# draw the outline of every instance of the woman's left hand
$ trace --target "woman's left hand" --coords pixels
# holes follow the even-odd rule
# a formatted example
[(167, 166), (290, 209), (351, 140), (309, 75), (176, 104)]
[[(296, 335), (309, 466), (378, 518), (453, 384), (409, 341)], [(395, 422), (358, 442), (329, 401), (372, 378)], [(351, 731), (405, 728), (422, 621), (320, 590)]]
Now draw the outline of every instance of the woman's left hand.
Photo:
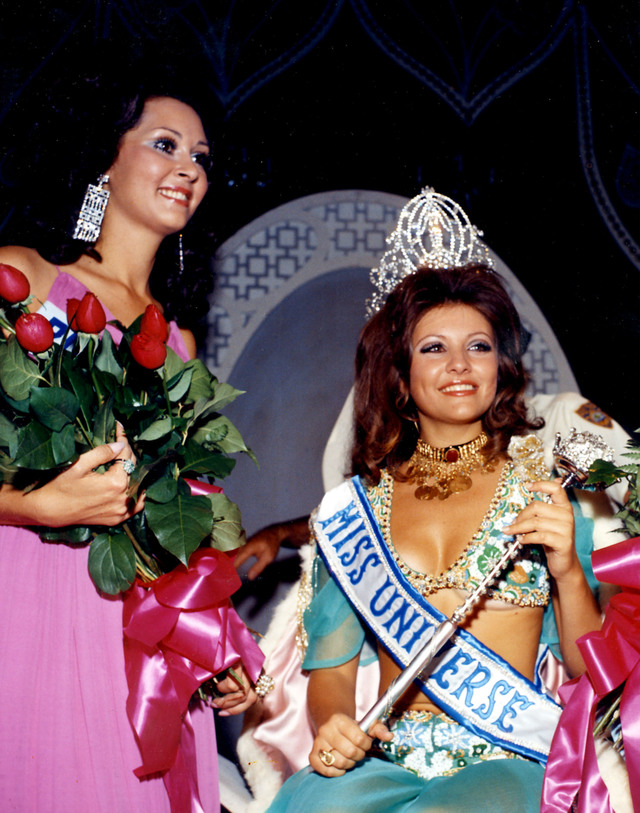
[[(240, 714), (254, 704), (258, 698), (251, 681), (242, 663), (239, 661), (227, 670), (226, 676), (216, 684), (218, 691), (223, 693), (223, 697), (212, 698), (211, 705), (221, 710), (219, 715), (227, 716)], [(238, 680), (232, 675), (231, 670), (237, 675)]]
[(536, 493), (549, 495), (551, 502), (534, 500), (522, 510), (513, 524), (504, 528), (505, 533), (516, 535), (523, 535), (523, 544), (536, 544), (544, 547), (550, 574), (558, 582), (580, 566), (574, 543), (574, 517), (572, 508), (566, 493), (562, 487), (560, 477), (555, 480), (534, 482), (528, 485), (529, 490)]

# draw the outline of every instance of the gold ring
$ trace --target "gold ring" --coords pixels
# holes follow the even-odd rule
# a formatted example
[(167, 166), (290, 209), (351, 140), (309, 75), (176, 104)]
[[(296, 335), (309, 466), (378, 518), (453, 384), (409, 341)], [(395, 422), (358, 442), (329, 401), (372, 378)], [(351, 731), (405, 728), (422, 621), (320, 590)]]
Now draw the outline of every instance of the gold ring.
[(331, 767), (335, 762), (335, 756), (331, 752), (331, 750), (327, 751), (328, 750), (319, 750), (319, 758), (323, 764), (327, 767)]

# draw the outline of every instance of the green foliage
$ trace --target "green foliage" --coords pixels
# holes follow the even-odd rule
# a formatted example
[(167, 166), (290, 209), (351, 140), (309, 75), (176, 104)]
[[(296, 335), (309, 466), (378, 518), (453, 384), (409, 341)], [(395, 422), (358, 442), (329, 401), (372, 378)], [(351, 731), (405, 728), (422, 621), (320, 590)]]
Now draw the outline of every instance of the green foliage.
[(148, 525), (162, 547), (186, 565), (190, 556), (204, 540), (210, 538), (213, 522), (211, 505), (206, 497), (178, 494), (168, 502), (155, 502), (147, 497), (145, 512)]
[(128, 537), (122, 533), (102, 533), (94, 536), (90, 546), (88, 564), (91, 577), (95, 584), (104, 592), (110, 594), (115, 594), (128, 588), (135, 578), (136, 572), (135, 554)]
[(185, 478), (199, 478), (204, 489), (215, 480), (226, 477), (236, 464), (231, 454), (244, 453), (256, 459), (237, 430), (220, 412), (241, 393), (216, 379), (199, 359), (184, 361), (168, 347), (165, 365), (158, 370), (143, 369), (131, 358), (130, 343), (140, 324), (139, 318), (128, 329), (120, 325), (124, 337), (118, 346), (107, 331), (100, 337), (80, 333), (69, 350), (57, 345), (37, 357), (23, 349), (12, 335), (0, 338), (0, 479), (30, 490), (44, 484), (89, 449), (116, 439), (116, 422), (122, 423), (138, 463), (129, 481), (132, 500), (146, 492), (144, 511), (117, 527), (75, 525), (64, 528), (38, 528), (41, 538), (75, 544), (90, 543), (89, 572), (98, 589), (112, 595), (128, 588), (137, 576), (148, 581), (187, 561), (196, 548), (209, 545), (228, 552), (245, 541), (238, 507), (221, 493), (194, 497)]
[(640, 536), (640, 486), (638, 476), (640, 472), (640, 428), (627, 443), (627, 451), (623, 456), (634, 462), (618, 466), (603, 460), (596, 460), (589, 469), (589, 476), (587, 484), (601, 482), (608, 486), (616, 482), (627, 479), (628, 487), (627, 498), (623, 506), (616, 515), (623, 523), (624, 531), (633, 537)]
[(231, 501), (222, 493), (208, 495), (213, 511), (213, 525), (212, 534), (218, 549), (223, 550), (233, 550), (244, 544), (246, 539), (245, 532), (242, 526), (240, 512), (236, 504)]
[(8, 340), (3, 341), (0, 345), (0, 385), (8, 397), (16, 401), (28, 399), (32, 386), (38, 386), (39, 370), (38, 366), (20, 346), (14, 336), (10, 336)]

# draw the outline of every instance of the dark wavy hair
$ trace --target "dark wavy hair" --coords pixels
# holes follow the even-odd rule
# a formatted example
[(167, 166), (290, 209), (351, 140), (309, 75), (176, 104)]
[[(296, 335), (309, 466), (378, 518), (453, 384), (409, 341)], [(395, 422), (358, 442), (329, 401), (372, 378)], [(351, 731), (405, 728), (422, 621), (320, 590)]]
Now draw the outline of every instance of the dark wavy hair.
[[(88, 183), (94, 183), (116, 158), (122, 136), (137, 124), (148, 99), (167, 96), (184, 102), (196, 110), (210, 139), (211, 122), (206, 121), (202, 111), (206, 109), (164, 66), (157, 70), (150, 66), (143, 70), (135, 67), (112, 76), (102, 73), (71, 80), (61, 78), (51, 87), (36, 89), (18, 125), (19, 135), (9, 154), (5, 155), (2, 169), (3, 195), (11, 200), (12, 208), (1, 235), (3, 244), (23, 245), (35, 249), (47, 261), (63, 266), (75, 262), (84, 252), (100, 258), (91, 245), (72, 239), (75, 223)], [(167, 316), (199, 333), (208, 309), (208, 297), (213, 285), (211, 258), (215, 250), (210, 195), (206, 195), (195, 215), (183, 231), (185, 274), (179, 271), (178, 235), (169, 235), (160, 246), (150, 281), (152, 293), (162, 304)]]
[(350, 473), (362, 475), (370, 484), (379, 482), (381, 467), (388, 467), (394, 471), (413, 454), (417, 438), (415, 423), (417, 410), (409, 394), (409, 374), (412, 356), (412, 334), (420, 318), (430, 309), (447, 304), (466, 304), (478, 310), (491, 324), (496, 341), (498, 354), (498, 380), (496, 398), (483, 418), (483, 426), (490, 439), (485, 453), (490, 457), (506, 450), (511, 436), (523, 434), (542, 425), (542, 420), (529, 420), (523, 394), (530, 378), (521, 364), (525, 335), (517, 312), (499, 276), (480, 264), (469, 264), (463, 267), (445, 270), (424, 268), (405, 278), (393, 291), (380, 311), (371, 318), (361, 332), (356, 355), (355, 410), (355, 428)]

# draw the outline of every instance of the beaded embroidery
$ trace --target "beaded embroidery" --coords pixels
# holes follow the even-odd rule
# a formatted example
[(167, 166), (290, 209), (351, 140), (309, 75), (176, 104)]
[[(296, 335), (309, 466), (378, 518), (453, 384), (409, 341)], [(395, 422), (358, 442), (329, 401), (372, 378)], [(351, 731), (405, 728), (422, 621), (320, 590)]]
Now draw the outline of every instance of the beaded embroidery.
[[(504, 544), (500, 529), (514, 521), (518, 513), (533, 498), (518, 475), (512, 462), (504, 465), (496, 491), (479, 529), (463, 552), (448, 570), (436, 576), (419, 572), (409, 567), (399, 555), (392, 541), (390, 531), (391, 507), (394, 481), (388, 471), (383, 470), (380, 482), (366, 491), (381, 529), (384, 539), (403, 574), (416, 590), (426, 597), (441, 589), (452, 588), (471, 590), (478, 584), (503, 552)], [(494, 587), (487, 591), (487, 596), (520, 606), (547, 606), (550, 595), (549, 577), (544, 556), (538, 546), (523, 546), (522, 550), (506, 569)]]
[(444, 713), (435, 714), (427, 711), (412, 710), (405, 712), (402, 716), (391, 722), (390, 728), (394, 736), (391, 742), (380, 742), (379, 748), (387, 759), (421, 777), (430, 779), (440, 776), (451, 776), (467, 766), (488, 760), (524, 758), (491, 743), (468, 730)]

